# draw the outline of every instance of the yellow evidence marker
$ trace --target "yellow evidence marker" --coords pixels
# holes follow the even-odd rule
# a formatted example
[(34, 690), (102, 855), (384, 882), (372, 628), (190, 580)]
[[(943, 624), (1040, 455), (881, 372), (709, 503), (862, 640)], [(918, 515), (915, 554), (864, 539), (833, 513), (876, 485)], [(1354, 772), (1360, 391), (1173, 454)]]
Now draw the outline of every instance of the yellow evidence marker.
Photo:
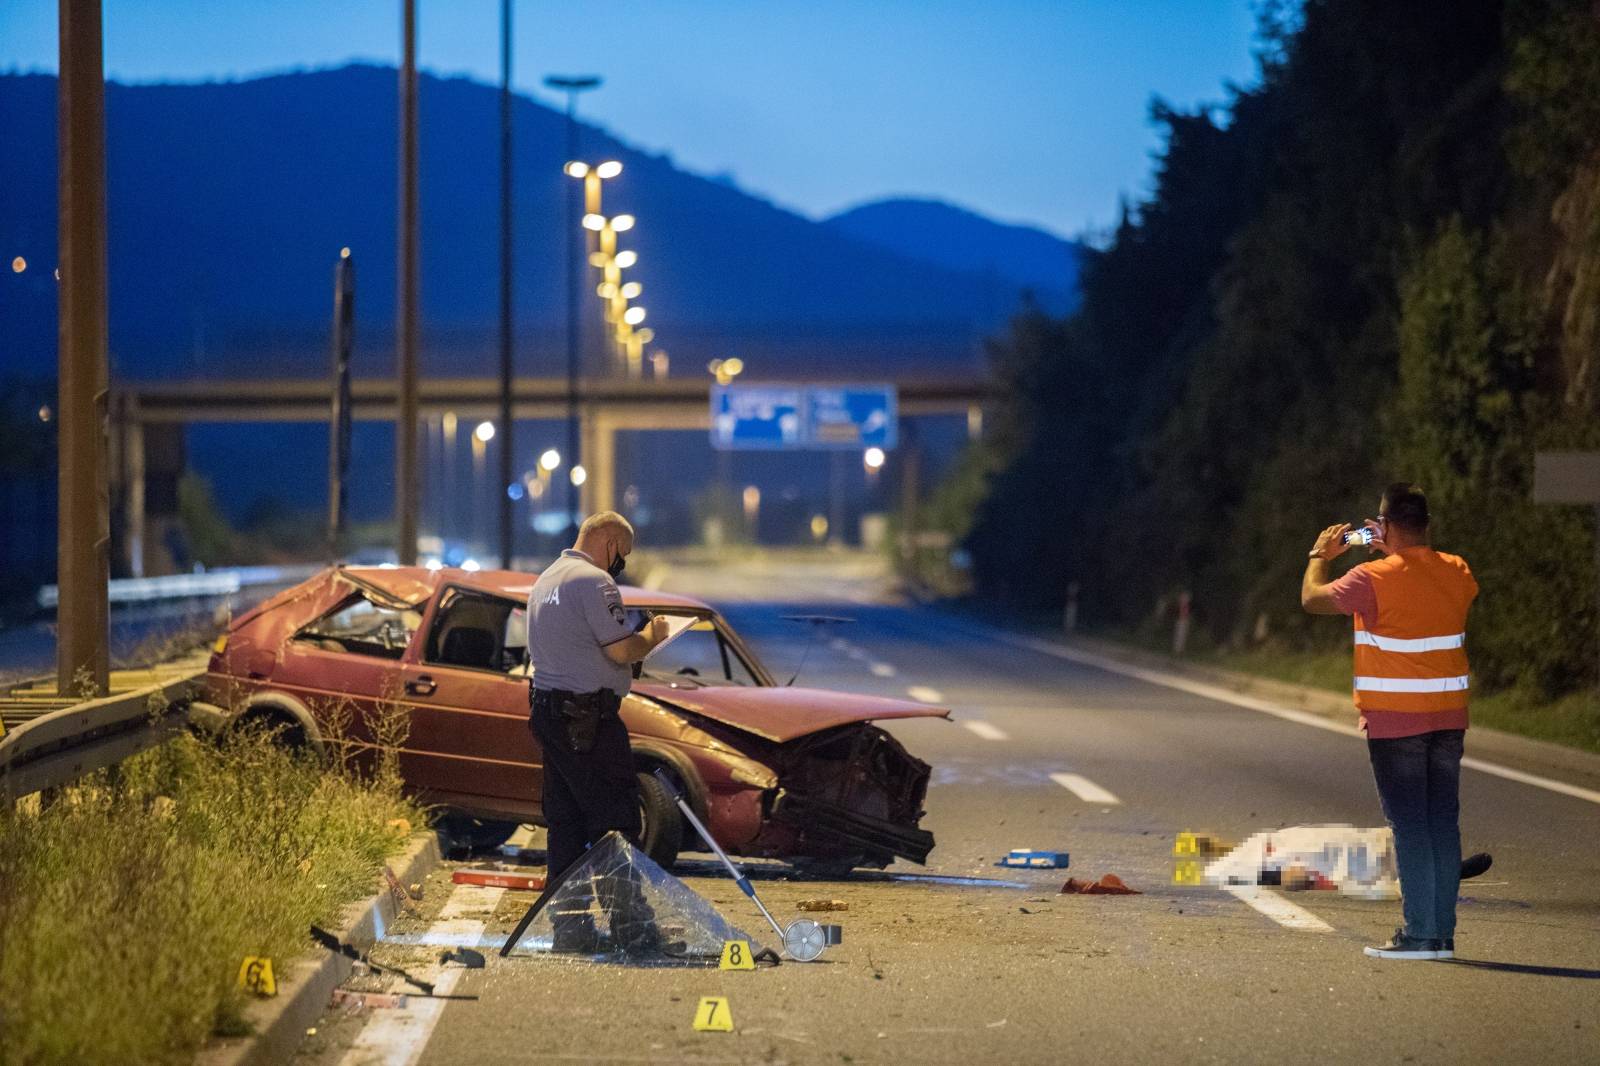
[(237, 984), (241, 988), (263, 997), (275, 996), (277, 991), (270, 958), (252, 956), (248, 956), (243, 959), (239, 972)]
[(749, 942), (742, 940), (730, 940), (725, 942), (719, 964), (719, 970), (752, 970), (756, 969)]
[(1197, 885), (1203, 882), (1202, 864), (1195, 860), (1181, 860), (1174, 863), (1173, 883), (1183, 885)]
[(696, 1031), (711, 1032), (732, 1032), (734, 1028), (726, 997), (717, 996), (701, 997), (692, 1026)]

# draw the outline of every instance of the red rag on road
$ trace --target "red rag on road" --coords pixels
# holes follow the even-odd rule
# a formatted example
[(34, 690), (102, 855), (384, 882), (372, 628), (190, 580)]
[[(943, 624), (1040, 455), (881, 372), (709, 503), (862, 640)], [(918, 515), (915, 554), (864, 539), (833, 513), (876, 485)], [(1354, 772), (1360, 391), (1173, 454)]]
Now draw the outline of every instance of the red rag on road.
[(1082, 881), (1076, 878), (1069, 878), (1060, 891), (1064, 894), (1102, 894), (1119, 895), (1142, 894), (1139, 890), (1135, 890), (1126, 885), (1120, 878), (1113, 874), (1106, 874), (1097, 882)]

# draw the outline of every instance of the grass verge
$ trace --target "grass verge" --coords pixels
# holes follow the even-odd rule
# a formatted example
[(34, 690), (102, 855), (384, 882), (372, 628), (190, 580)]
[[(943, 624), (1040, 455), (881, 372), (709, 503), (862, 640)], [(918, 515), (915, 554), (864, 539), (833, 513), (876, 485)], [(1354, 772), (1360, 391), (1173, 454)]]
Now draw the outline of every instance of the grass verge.
[(342, 906), (374, 891), (374, 874), (408, 835), (395, 818), (422, 825), (422, 813), (400, 793), (397, 776), (381, 757), (373, 774), (291, 753), (260, 734), (246, 733), (215, 742), (184, 736), (84, 780), (46, 806), (0, 811), (0, 1063), (177, 1063), (190, 1061), (210, 1033), (239, 1034), (243, 994), (234, 987), (243, 956), (268, 955), (278, 969), (309, 950), (307, 926), (335, 918)]

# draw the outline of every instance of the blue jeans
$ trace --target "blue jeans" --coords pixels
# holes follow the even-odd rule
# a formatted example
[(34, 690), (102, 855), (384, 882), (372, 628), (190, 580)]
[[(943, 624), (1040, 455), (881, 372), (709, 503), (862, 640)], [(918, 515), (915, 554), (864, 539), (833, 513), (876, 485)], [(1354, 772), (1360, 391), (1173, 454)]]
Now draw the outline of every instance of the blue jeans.
[(1461, 856), (1459, 821), (1459, 776), (1465, 730), (1441, 730), (1409, 737), (1389, 739), (1368, 739), (1369, 754), (1383, 811), (1393, 831), (1402, 896), (1405, 932), (1412, 937), (1431, 939), (1453, 938)]

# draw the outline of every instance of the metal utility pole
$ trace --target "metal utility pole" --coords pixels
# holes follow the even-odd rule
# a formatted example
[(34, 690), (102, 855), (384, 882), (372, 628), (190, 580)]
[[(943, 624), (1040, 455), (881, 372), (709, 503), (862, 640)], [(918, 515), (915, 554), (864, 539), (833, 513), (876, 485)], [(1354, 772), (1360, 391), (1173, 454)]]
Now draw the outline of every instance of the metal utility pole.
[(330, 559), (337, 559), (345, 523), (347, 500), (346, 480), (349, 468), (352, 419), (350, 400), (350, 366), (353, 344), (354, 267), (349, 248), (343, 248), (335, 265), (332, 356), (332, 394), (330, 418), (329, 481), (329, 509), (327, 531), (328, 552)]
[(396, 512), (398, 564), (405, 566), (415, 565), (418, 528), (417, 414), (418, 408), (417, 359), (418, 314), (418, 143), (416, 51), (416, 0), (401, 0), (403, 29), (403, 54), (399, 77), (399, 172), (396, 330), (398, 391), (396, 419)]
[(514, 479), (513, 468), (512, 385), (513, 381), (513, 208), (512, 191), (513, 169), (513, 137), (511, 77), (512, 53), (512, 0), (501, 0), (501, 90), (500, 94), (501, 152), (500, 259), (500, 342), (499, 445), (499, 547), (502, 568), (510, 570), (513, 552), (513, 501), (508, 491)]
[[(579, 300), (582, 265), (578, 261), (584, 255), (585, 238), (578, 224), (575, 199), (569, 191), (566, 195), (565, 222), (570, 243), (566, 269), (567, 291), (567, 456), (569, 473), (581, 463), (578, 400), (581, 347)], [(577, 161), (579, 149), (576, 109), (578, 93), (598, 87), (603, 80), (597, 76), (549, 76), (544, 79), (545, 86), (567, 93), (567, 161)], [(569, 531), (574, 529), (579, 508), (579, 487), (566, 478), (566, 509)]]
[(109, 505), (106, 460), (108, 369), (107, 365), (105, 144), (102, 22), (100, 0), (59, 0), (58, 161), (59, 260), (58, 397), (58, 577), (57, 680), (60, 693), (74, 692), (86, 682), (97, 696), (108, 692)]

